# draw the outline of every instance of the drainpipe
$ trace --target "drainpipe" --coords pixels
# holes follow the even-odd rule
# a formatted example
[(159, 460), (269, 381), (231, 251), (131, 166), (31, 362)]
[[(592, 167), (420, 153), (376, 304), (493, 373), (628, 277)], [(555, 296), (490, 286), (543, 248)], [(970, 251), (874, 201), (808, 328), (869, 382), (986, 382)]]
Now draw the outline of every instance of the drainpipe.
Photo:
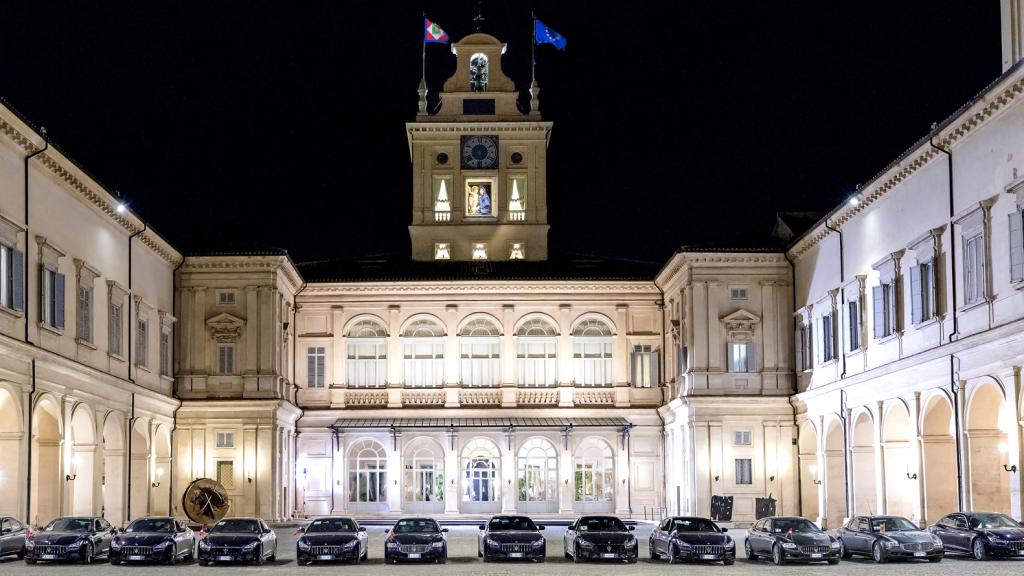
[(846, 512), (846, 518), (851, 518), (850, 485), (850, 471), (849, 450), (848, 423), (846, 414), (847, 408), (847, 390), (844, 388), (840, 390), (840, 410), (839, 417), (843, 427), (843, 443), (844, 465), (844, 496)]
[[(175, 461), (174, 454), (174, 435), (176, 431), (177, 415), (181, 407), (180, 399), (178, 397), (176, 389), (176, 381), (172, 381), (172, 385), (171, 394), (173, 398), (179, 400), (179, 404), (175, 409), (172, 416), (172, 425), (170, 433), (172, 445), (170, 455), (170, 461), (168, 464), (169, 471), (168, 504), (168, 514), (173, 516), (173, 511), (174, 465)], [(178, 314), (176, 306), (177, 284), (177, 274), (184, 263), (185, 259), (183, 256), (172, 272), (172, 303), (171, 310), (177, 319)], [(175, 372), (175, 365), (174, 360), (176, 349), (176, 329), (177, 323), (176, 321), (171, 324), (170, 361), (171, 377)]]
[(955, 356), (950, 354), (949, 359), (951, 390), (953, 397), (954, 432), (956, 456), (957, 484), (957, 495), (958, 511), (964, 511), (964, 506), (963, 489), (964, 485), (963, 474), (962, 433), (960, 417), (959, 385), (956, 379)]
[[(24, 340), (27, 344), (34, 345), (29, 338), (29, 279), (31, 275), (29, 271), (29, 163), (31, 159), (47, 150), (49, 146), (45, 127), (40, 127), (40, 133), (43, 139), (43, 147), (26, 156), (23, 163), (24, 171), (23, 189), (25, 238), (25, 249), (23, 255), (23, 269), (22, 273), (24, 314)], [(31, 360), (31, 387), (29, 396), (26, 435), (27, 439), (27, 460), (30, 470), (33, 454), (32, 432), (34, 417), (34, 403), (37, 385), (36, 380), (36, 360), (33, 356)], [(31, 512), (32, 474), (28, 473), (26, 477), (26, 522), (31, 523)]]
[[(839, 249), (840, 255), (839, 262), (840, 266), (839, 281), (839, 285), (840, 295), (842, 295), (843, 284), (845, 279), (844, 262), (844, 248), (843, 235), (841, 230), (832, 227), (826, 219), (824, 226), (829, 230), (839, 235)], [(840, 353), (840, 350), (835, 350), (836, 354), (841, 360), (842, 370), (840, 376), (841, 381), (846, 377), (847, 371), (845, 353)], [(841, 318), (842, 314), (842, 308), (840, 305), (837, 310), (837, 316)], [(833, 338), (834, 344), (839, 344), (839, 338)], [(833, 331), (838, 324), (838, 322), (833, 322)]]
[[(31, 469), (32, 457), (32, 432), (34, 405), (34, 399), (36, 391), (36, 358), (31, 358), (31, 389), (29, 394), (28, 417), (28, 426), (27, 430), (28, 448), (27, 452), (29, 469)], [(28, 473), (26, 476), (26, 513), (25, 517), (26, 523), (32, 524), (31, 512), (32, 474)], [(26, 312), (26, 327), (28, 322)]]
[[(800, 428), (797, 419), (796, 411), (794, 405), (793, 414), (793, 421), (797, 443), (795, 447), (796, 453), (796, 471), (797, 497), (798, 513), (803, 516), (802, 495), (802, 476), (799, 457), (799, 440)], [(787, 251), (783, 251), (784, 257), (790, 265), (791, 271), (791, 289), (792, 307), (796, 308), (796, 300), (795, 263), (790, 257)], [(799, 367), (794, 365), (794, 384), (797, 385), (796, 377)], [(798, 392), (795, 386), (794, 393)]]
[(132, 465), (133, 459), (132, 446), (133, 432), (135, 420), (135, 393), (131, 392), (131, 409), (128, 429), (127, 472), (127, 488), (126, 492), (127, 496), (126, 507), (125, 520), (130, 522), (131, 518), (132, 472)]
[(29, 310), (28, 302), (29, 296), (29, 279), (31, 275), (29, 271), (29, 187), (29, 162), (33, 158), (49, 149), (48, 140), (46, 137), (47, 133), (45, 128), (41, 128), (40, 133), (43, 138), (44, 146), (24, 158), (23, 168), (24, 166), (24, 220), (26, 244), (23, 257), (24, 261), (23, 272), (23, 297), (25, 305), (25, 311), (24, 338), (25, 342), (34, 345), (29, 339), (29, 320), (28, 322)]
[[(127, 492), (126, 519), (130, 521), (131, 515), (132, 474), (133, 462), (133, 432), (135, 420), (135, 392), (131, 393), (131, 415), (129, 420), (127, 462)], [(132, 336), (134, 329), (132, 318), (133, 303), (129, 301), (128, 316), (127, 360), (128, 368), (127, 378), (132, 384), (136, 384), (132, 374)], [(131, 234), (128, 239), (128, 292), (134, 298), (132, 291), (132, 267), (133, 263), (131, 242), (134, 238), (147, 230), (149, 224), (143, 223), (143, 228)]]

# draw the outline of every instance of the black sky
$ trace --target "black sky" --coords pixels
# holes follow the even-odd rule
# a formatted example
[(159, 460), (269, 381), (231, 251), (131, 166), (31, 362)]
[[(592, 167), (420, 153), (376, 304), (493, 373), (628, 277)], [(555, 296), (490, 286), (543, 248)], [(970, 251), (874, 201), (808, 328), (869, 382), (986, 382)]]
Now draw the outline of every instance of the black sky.
[[(530, 10), (569, 39), (566, 52), (537, 48), (542, 115), (555, 123), (548, 159), (551, 238), (556, 250), (661, 261), (681, 244), (767, 235), (778, 210), (829, 210), (997, 76), (1000, 70), (998, 0), (944, 3), (918, 0), (840, 2), (521, 2), (483, 1), (484, 30), (509, 43), (503, 68), (525, 90), (529, 78)], [(407, 2), (379, 1), (285, 2), (261, 6), (248, 2), (4, 2), (0, 46), (0, 94), (108, 187), (122, 192), (133, 208), (185, 252), (267, 245), (289, 249), (296, 261), (408, 251), (412, 175), (403, 123), (414, 119), (420, 68), (422, 10), (456, 39), (472, 31), (477, 1)], [(436, 90), (455, 65), (446, 46), (428, 46), (428, 80)]]

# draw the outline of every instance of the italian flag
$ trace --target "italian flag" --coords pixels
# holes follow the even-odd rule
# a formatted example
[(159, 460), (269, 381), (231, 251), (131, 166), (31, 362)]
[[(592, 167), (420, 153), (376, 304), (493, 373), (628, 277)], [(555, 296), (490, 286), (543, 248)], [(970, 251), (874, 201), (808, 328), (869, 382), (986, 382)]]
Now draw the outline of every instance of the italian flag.
[(424, 20), (425, 24), (425, 30), (424, 41), (430, 43), (449, 43), (449, 38), (445, 31), (438, 25), (425, 18)]

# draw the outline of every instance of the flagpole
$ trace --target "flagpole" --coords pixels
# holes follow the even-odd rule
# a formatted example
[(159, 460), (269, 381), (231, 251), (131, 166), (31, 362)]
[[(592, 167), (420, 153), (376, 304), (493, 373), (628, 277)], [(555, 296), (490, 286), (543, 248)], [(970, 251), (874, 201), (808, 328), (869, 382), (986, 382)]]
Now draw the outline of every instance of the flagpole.
[(536, 24), (537, 20), (534, 12), (531, 12), (533, 22), (531, 36), (532, 34), (531, 51), (531, 87), (535, 80), (535, 71), (536, 61), (535, 57), (536, 37)]
[(422, 79), (425, 88), (425, 70), (426, 66), (425, 64), (426, 60), (425, 56), (426, 36), (426, 31), (425, 27), (426, 21), (426, 16), (424, 11), (422, 14), (422, 18), (424, 29), (422, 37)]

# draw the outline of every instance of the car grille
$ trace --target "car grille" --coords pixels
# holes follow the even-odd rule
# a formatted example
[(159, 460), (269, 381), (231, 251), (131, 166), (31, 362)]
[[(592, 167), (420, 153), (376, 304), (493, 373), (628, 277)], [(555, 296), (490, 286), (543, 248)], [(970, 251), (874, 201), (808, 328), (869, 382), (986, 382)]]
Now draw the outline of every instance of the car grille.
[(829, 552), (829, 546), (820, 545), (816, 545), (812, 546), (802, 546), (801, 551), (805, 554), (824, 554)]
[(931, 551), (933, 547), (933, 543), (927, 542), (929, 543), (906, 543), (902, 544), (902, 550), (910, 552), (924, 552)]
[(241, 555), (241, 547), (216, 546), (211, 547), (211, 553), (218, 555)]
[(1010, 541), (1006, 542), (1006, 546), (1010, 549), (1015, 551), (1024, 550), (1024, 541)]
[(724, 546), (718, 545), (696, 545), (691, 547), (691, 549), (694, 554), (705, 555), (722, 555), (724, 552)]
[(53, 545), (38, 545), (34, 548), (36, 555), (51, 555), (64, 556), (67, 551), (67, 546)]
[(147, 556), (153, 553), (153, 548), (150, 546), (123, 546), (121, 549), (121, 554), (125, 556), (134, 556), (138, 555)]
[(618, 553), (620, 554), (624, 552), (624, 547), (620, 545), (596, 545), (594, 549), (598, 553)]
[(405, 554), (416, 553), (422, 554), (428, 552), (432, 546), (428, 545), (399, 545), (399, 551)]
[(342, 546), (334, 545), (318, 545), (314, 546), (311, 546), (311, 553), (315, 555), (340, 555), (343, 549)]
[(531, 545), (523, 543), (501, 543), (500, 550), (504, 553), (525, 553), (531, 551)]

